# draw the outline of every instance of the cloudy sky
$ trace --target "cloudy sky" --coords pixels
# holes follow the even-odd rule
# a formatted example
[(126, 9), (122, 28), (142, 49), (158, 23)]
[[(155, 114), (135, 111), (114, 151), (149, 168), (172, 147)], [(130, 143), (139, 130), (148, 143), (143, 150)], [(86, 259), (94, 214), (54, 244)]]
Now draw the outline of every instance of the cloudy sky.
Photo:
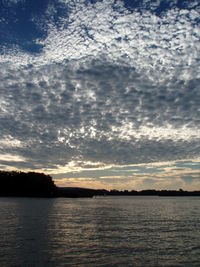
[(156, 188), (200, 190), (200, 4), (198, 0), (85, 0), (0, 0), (0, 170), (42, 171), (51, 174), (58, 185), (73, 186), (81, 186), (94, 188), (139, 189)]

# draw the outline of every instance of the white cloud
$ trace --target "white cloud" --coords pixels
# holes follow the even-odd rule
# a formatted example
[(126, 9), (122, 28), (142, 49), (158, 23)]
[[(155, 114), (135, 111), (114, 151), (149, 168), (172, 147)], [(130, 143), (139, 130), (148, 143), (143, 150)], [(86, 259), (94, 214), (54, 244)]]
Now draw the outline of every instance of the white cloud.
[(2, 147), (5, 148), (22, 147), (23, 145), (21, 141), (17, 139), (15, 139), (11, 136), (7, 135), (9, 136), (7, 136), (4, 138), (0, 139), (0, 145), (2, 149)]
[(1, 154), (0, 157), (0, 161), (5, 162), (14, 162), (12, 163), (21, 162), (25, 162), (26, 160), (26, 159), (18, 155), (8, 154)]
[[(34, 64), (38, 65), (45, 64), (52, 62), (59, 62), (75, 60), (81, 60), (86, 61), (98, 58), (105, 58), (110, 62), (127, 64), (136, 67), (138, 71), (144, 71), (160, 80), (162, 77), (169, 78), (174, 74), (180, 75), (184, 79), (190, 79), (195, 74), (199, 78), (199, 65), (197, 59), (200, 53), (199, 42), (200, 30), (195, 20), (199, 15), (199, 11), (194, 9), (188, 10), (180, 10), (176, 8), (169, 9), (161, 18), (145, 9), (142, 13), (137, 11), (131, 12), (124, 8), (122, 2), (110, 0), (98, 2), (94, 4), (86, 4), (85, 1), (76, 1), (70, 5), (70, 12), (67, 18), (62, 18), (62, 24), (58, 26), (51, 23), (47, 25), (48, 34), (46, 39), (40, 41), (44, 46), (43, 51), (40, 55), (35, 57), (21, 52), (16, 49), (1, 56), (1, 62), (9, 62), (14, 61), (15, 64)], [(66, 9), (69, 4), (66, 0)], [(160, 73), (165, 74), (160, 77)]]
[(190, 8), (182, 10), (175, 7), (176, 1), (170, 1), (171, 8), (159, 15), (155, 11), (161, 1), (143, 1), (141, 9), (130, 10), (125, 7), (121, 1), (99, 1), (94, 4), (88, 4), (82, 1), (62, 1), (63, 5), (68, 6), (68, 15), (60, 18), (58, 24), (54, 23), (50, 15), (55, 13), (56, 6), (49, 7), (46, 13), (47, 19), (46, 23), (47, 37), (36, 42), (44, 45), (41, 53), (36, 55), (23, 52), (17, 47), (9, 50), (5, 46), (0, 57), (0, 121), (1, 125), (0, 134), (1, 153), (5, 155), (14, 153), (25, 159), (28, 165), (21, 164), (23, 168), (41, 168), (59, 172), (64, 169), (70, 169), (69, 162), (75, 162), (75, 167), (82, 165), (101, 168), (103, 166), (146, 163), (199, 157), (200, 121), (200, 111), (199, 107), (200, 89), (199, 85), (200, 73), (200, 31), (199, 24), (195, 22), (199, 16), (199, 10), (194, 1)]

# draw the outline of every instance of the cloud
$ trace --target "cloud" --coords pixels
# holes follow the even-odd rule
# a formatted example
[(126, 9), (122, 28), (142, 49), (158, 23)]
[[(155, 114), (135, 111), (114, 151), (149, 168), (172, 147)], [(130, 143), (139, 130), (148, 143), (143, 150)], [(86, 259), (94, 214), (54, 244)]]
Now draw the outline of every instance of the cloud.
[[(193, 85), (186, 83), (179, 91), (174, 83), (163, 84), (162, 90), (153, 85), (142, 74), (138, 74), (134, 69), (126, 67), (110, 65), (105, 66), (101, 63), (76, 70), (70, 65), (60, 66), (52, 65), (37, 69), (31, 68), (12, 71), (7, 70), (1, 77), (2, 84), (1, 95), (2, 102), (1, 123), (2, 127), (0, 131), (2, 136), (9, 136), (24, 144), (22, 148), (16, 149), (21, 155), (44, 164), (65, 164), (72, 159), (91, 161), (126, 164), (172, 160), (198, 156), (200, 136), (199, 132), (198, 99), (198, 84), (193, 81)], [(189, 98), (192, 104), (188, 105)]]
[(6, 162), (7, 165), (9, 161), (10, 162), (14, 162), (18, 163), (16, 162), (22, 162), (26, 160), (22, 157), (17, 156), (19, 155), (7, 154), (2, 154), (4, 155), (0, 155), (0, 161), (1, 163)]
[[(61, 14), (56, 11), (56, 5), (49, 6), (40, 21), (32, 20), (48, 33), (35, 41), (43, 47), (40, 53), (35, 54), (22, 51), (19, 47), (9, 48), (5, 47), (0, 55), (0, 151), (2, 155), (13, 153), (26, 160), (20, 168), (45, 169), (55, 172), (69, 165), (70, 162), (75, 162), (74, 168), (102, 167), (168, 161), (199, 157), (200, 121), (199, 101), (200, 97), (200, 54), (199, 5), (195, 0), (179, 8), (176, 1), (168, 1), (168, 9), (157, 10), (163, 5), (163, 1), (155, 1), (151, 6), (149, 1), (144, 1), (134, 8), (121, 1), (97, 1), (93, 3), (81, 1), (58, 1), (65, 11)], [(8, 165), (19, 168), (19, 164), (12, 160)]]

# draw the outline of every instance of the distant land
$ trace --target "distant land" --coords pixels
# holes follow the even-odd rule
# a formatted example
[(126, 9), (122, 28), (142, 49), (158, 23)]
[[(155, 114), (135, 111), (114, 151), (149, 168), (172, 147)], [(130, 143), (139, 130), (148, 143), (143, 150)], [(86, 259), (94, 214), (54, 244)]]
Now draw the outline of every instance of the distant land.
[(73, 187), (57, 187), (54, 183), (52, 176), (41, 173), (32, 172), (24, 173), (26, 172), (8, 171), (0, 171), (0, 197), (48, 197), (52, 198), (57, 197), (67, 197), (71, 198), (84, 197), (107, 196), (200, 196), (200, 191), (185, 191), (181, 189), (177, 190), (157, 190), (151, 189), (139, 191), (132, 190), (130, 191), (126, 190), (122, 191), (116, 190), (96, 189), (92, 189)]

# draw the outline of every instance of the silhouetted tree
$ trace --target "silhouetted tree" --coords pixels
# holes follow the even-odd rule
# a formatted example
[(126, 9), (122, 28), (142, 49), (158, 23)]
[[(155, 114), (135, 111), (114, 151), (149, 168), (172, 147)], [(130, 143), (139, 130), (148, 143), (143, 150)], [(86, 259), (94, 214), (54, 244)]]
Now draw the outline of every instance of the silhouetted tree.
[(55, 196), (56, 190), (57, 189), (51, 177), (42, 173), (28, 172), (29, 173), (13, 171), (11, 172), (4, 171), (0, 171), (0, 196), (21, 196), (42, 197), (51, 197)]

